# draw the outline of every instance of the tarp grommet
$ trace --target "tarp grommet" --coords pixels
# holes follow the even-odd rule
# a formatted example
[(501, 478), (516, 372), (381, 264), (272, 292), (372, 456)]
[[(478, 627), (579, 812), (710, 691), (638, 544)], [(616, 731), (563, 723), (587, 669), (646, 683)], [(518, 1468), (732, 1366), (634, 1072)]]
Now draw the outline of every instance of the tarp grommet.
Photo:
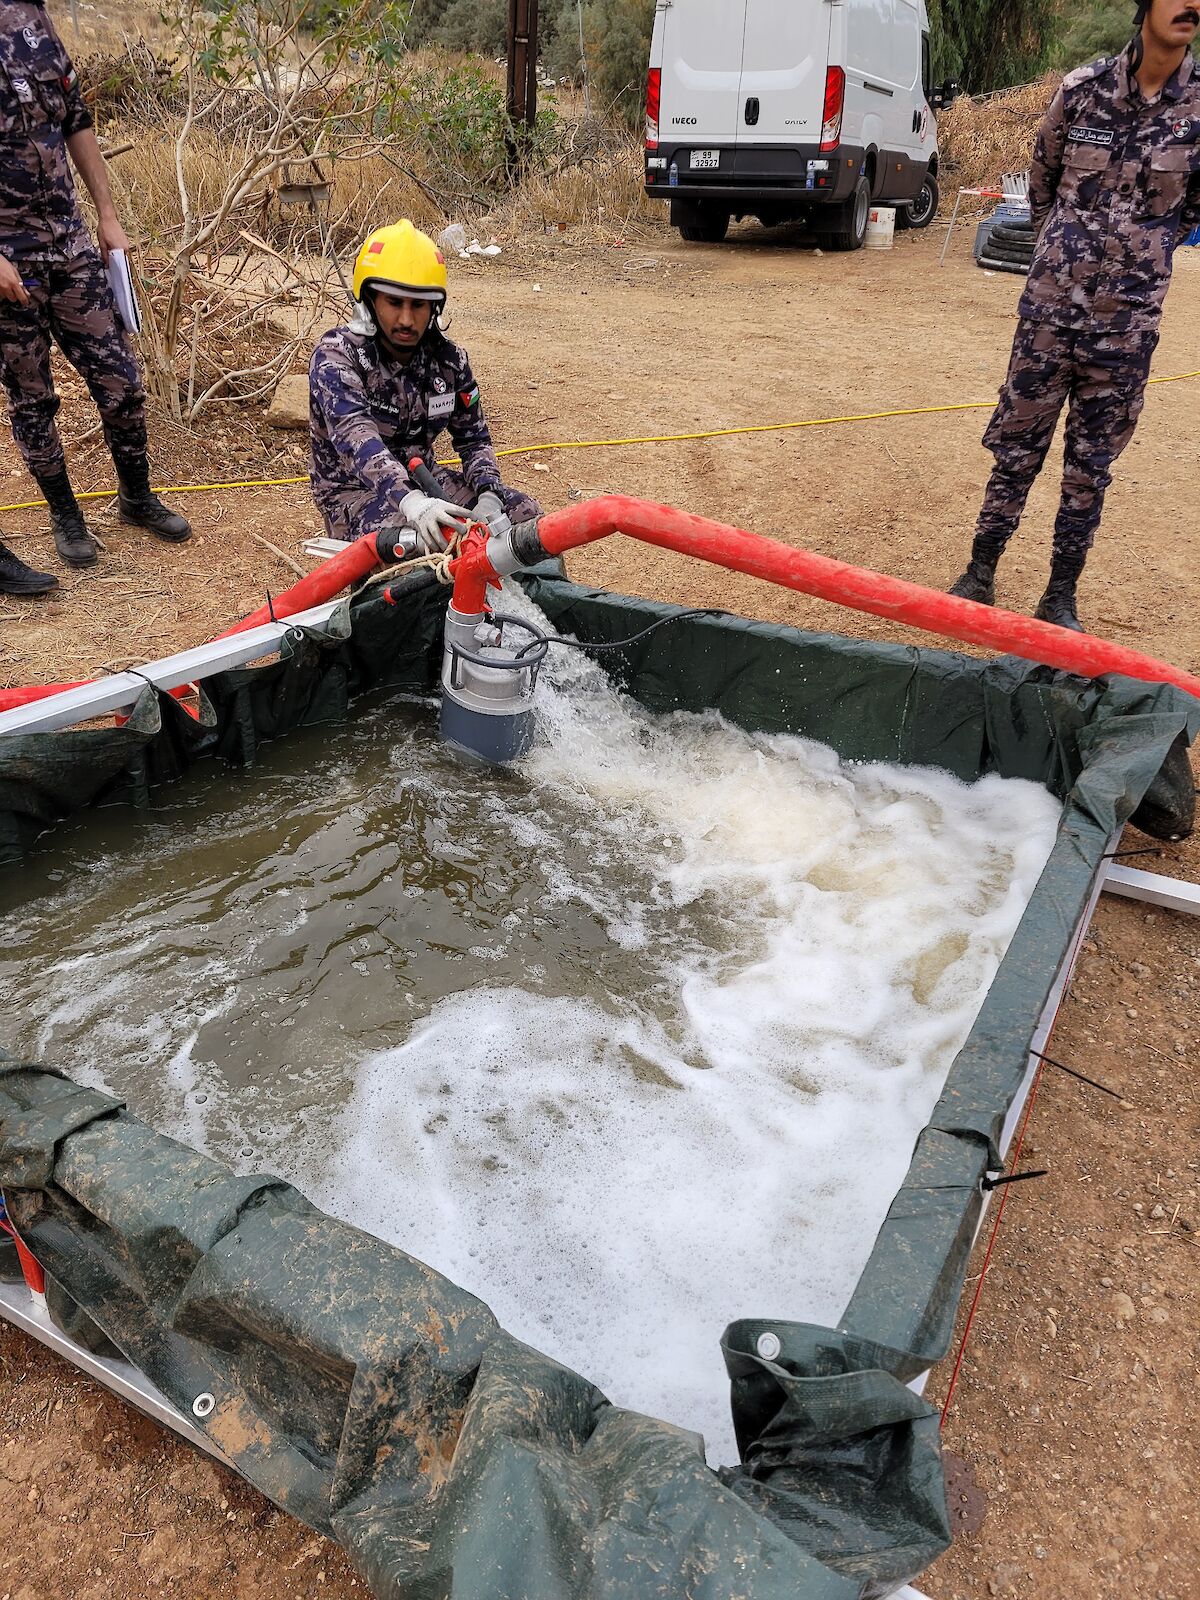
[(205, 1392), (195, 1397), (191, 1408), (194, 1416), (199, 1419), (205, 1419), (214, 1411), (216, 1403), (215, 1398), (211, 1392)]
[(782, 1344), (779, 1338), (774, 1332), (766, 1331), (759, 1335), (756, 1344), (757, 1353), (762, 1358), (769, 1361), (776, 1361), (782, 1350)]

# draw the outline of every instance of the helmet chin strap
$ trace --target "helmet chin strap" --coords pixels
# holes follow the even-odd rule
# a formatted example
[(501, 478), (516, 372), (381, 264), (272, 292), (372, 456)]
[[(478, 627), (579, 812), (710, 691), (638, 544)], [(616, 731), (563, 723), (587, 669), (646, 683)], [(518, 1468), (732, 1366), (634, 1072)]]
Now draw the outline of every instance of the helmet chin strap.
[(354, 309), (347, 326), (350, 332), (370, 337), (375, 336), (378, 332), (377, 326), (368, 307), (366, 293), (362, 300), (354, 301)]
[(1144, 61), (1145, 47), (1142, 31), (1143, 24), (1151, 8), (1152, 0), (1139, 0), (1134, 21), (1136, 30), (1128, 48), (1130, 74), (1136, 74)]

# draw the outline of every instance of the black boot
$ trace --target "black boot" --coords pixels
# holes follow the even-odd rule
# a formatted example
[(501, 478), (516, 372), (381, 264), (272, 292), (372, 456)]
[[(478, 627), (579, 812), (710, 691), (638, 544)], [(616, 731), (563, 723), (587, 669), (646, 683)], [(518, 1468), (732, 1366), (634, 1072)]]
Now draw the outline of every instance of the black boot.
[(1076, 589), (1083, 567), (1080, 561), (1052, 558), (1050, 580), (1034, 614), (1037, 619), (1073, 631), (1086, 632), (1076, 613)]
[(985, 543), (977, 536), (973, 543), (971, 559), (966, 570), (948, 590), (951, 595), (990, 606), (995, 604), (994, 584), (997, 565), (1004, 547)]
[(117, 467), (119, 487), (118, 496), (118, 514), (122, 522), (146, 529), (164, 541), (176, 543), (186, 541), (191, 535), (191, 526), (184, 517), (168, 508), (150, 489), (148, 461), (143, 456), (139, 461)]
[(12, 596), (28, 596), (41, 595), (58, 586), (58, 579), (51, 574), (39, 572), (26, 565), (4, 544), (0, 542), (0, 593)]
[(62, 470), (52, 477), (37, 479), (50, 509), (52, 531), (58, 553), (66, 564), (73, 567), (85, 567), (94, 564), (97, 558), (97, 547), (87, 530), (84, 519), (76, 500), (66, 471)]

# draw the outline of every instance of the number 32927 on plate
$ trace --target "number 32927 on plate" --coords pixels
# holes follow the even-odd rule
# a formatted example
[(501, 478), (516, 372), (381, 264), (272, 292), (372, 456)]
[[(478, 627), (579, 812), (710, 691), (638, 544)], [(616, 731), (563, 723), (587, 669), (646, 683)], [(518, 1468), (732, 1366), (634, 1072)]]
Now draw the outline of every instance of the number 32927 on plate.
[(704, 149), (702, 150), (692, 150), (690, 157), (690, 166), (691, 170), (718, 169), (720, 164), (720, 151), (713, 149)]

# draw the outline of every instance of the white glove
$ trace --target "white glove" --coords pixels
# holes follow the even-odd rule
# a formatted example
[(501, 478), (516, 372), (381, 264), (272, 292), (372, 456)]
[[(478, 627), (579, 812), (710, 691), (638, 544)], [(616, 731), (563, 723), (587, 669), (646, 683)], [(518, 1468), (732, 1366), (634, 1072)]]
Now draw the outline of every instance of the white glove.
[(492, 490), (485, 490), (477, 499), (474, 506), (474, 517), (493, 526), (501, 518), (508, 523), (505, 505), (499, 494)]
[(488, 489), (482, 493), (476, 501), (472, 514), (476, 519), (485, 522), (493, 534), (498, 535), (508, 533), (512, 527), (512, 523), (507, 513), (504, 503), (498, 493)]
[(413, 490), (401, 501), (399, 509), (406, 522), (417, 531), (423, 553), (435, 553), (446, 549), (449, 540), (443, 529), (448, 529), (452, 533), (457, 532), (469, 525), (472, 516), (466, 509), (445, 500), (435, 499), (418, 490)]

